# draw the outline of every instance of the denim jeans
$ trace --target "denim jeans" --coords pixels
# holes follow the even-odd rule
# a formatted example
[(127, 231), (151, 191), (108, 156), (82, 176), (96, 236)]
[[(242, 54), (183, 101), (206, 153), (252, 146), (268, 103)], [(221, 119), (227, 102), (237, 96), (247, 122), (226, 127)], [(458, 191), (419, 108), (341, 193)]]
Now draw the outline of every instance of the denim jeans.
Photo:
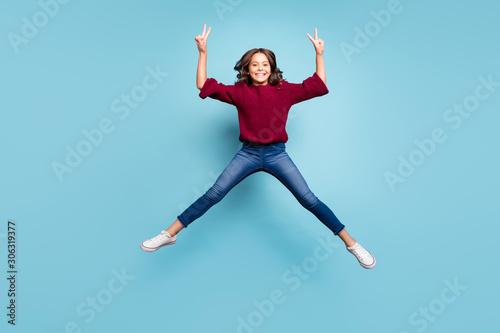
[(201, 216), (210, 208), (217, 203), (236, 185), (249, 175), (259, 171), (264, 171), (276, 177), (283, 185), (287, 187), (303, 207), (307, 209), (312, 213), (327, 227), (336, 235), (344, 229), (344, 225), (338, 219), (328, 206), (318, 199), (309, 188), (306, 182), (297, 168), (287, 153), (285, 143), (276, 143), (268, 145), (262, 145), (254, 143), (244, 142), (241, 148), (219, 176), (212, 187), (208, 190), (182, 213), (177, 217), (181, 224), (186, 227), (192, 222)]

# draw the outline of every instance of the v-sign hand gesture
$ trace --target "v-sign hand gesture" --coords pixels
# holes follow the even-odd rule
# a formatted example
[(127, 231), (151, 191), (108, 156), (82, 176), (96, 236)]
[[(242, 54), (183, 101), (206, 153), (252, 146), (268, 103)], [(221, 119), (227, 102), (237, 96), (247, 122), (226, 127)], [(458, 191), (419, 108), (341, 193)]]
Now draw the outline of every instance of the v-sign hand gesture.
[(318, 35), (317, 28), (315, 28), (315, 35), (314, 40), (307, 32), (307, 35), (314, 45), (316, 52), (316, 54), (321, 55), (323, 54), (324, 48), (324, 42), (322, 39), (318, 39)]
[(207, 39), (210, 33), (211, 29), (211, 27), (210, 26), (207, 32), (206, 29), (206, 24), (204, 24), (204, 26), (203, 31), (201, 36), (199, 35), (195, 37), (195, 40), (197, 44), (198, 49), (200, 53), (206, 53), (207, 49), (207, 44), (206, 46)]

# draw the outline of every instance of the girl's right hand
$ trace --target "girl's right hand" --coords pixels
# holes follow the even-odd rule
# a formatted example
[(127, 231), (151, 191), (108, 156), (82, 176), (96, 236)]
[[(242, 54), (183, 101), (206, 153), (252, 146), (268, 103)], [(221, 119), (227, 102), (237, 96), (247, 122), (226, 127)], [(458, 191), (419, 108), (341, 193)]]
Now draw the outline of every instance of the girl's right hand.
[(202, 35), (199, 35), (195, 37), (195, 40), (197, 44), (198, 49), (200, 53), (206, 53), (207, 51), (207, 47), (206, 42), (211, 30), (211, 26), (206, 33), (206, 24), (204, 24)]

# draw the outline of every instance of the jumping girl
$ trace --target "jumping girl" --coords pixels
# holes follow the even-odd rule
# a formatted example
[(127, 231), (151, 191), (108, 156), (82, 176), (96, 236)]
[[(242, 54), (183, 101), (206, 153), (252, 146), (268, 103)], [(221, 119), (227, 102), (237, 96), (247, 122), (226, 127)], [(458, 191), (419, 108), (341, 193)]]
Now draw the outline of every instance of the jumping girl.
[(206, 32), (206, 23), (201, 34), (195, 37), (199, 53), (197, 72), (197, 87), (200, 91), (199, 96), (203, 99), (210, 97), (237, 107), (240, 131), (239, 141), (243, 143), (241, 148), (220, 175), (210, 189), (183, 212), (171, 226), (156, 236), (143, 242), (140, 247), (143, 251), (152, 252), (166, 245), (175, 244), (178, 232), (198, 218), (219, 201), (236, 185), (248, 176), (256, 172), (264, 171), (272, 175), (288, 188), (302, 206), (312, 213), (328, 228), (345, 243), (347, 250), (355, 256), (362, 267), (369, 269), (375, 267), (376, 259), (349, 235), (344, 226), (327, 206), (315, 196), (286, 151), (285, 142), (289, 141), (285, 128), (288, 112), (292, 105), (309, 99), (327, 94), (326, 79), (323, 56), (324, 41), (318, 38), (317, 28), (314, 39), (307, 33), (314, 46), (316, 53), (316, 72), (300, 84), (287, 82), (282, 76), (282, 72), (277, 66), (275, 54), (266, 48), (254, 48), (245, 53), (234, 68), (238, 72), (237, 77), (238, 81), (233, 85), (225, 85), (206, 75), (207, 41), (211, 27)]

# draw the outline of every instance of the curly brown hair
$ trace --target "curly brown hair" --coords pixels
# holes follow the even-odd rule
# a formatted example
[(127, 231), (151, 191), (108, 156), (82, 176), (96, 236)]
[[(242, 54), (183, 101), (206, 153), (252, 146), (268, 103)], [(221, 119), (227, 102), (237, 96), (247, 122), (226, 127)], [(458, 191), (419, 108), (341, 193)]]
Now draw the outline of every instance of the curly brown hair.
[(249, 74), (248, 66), (251, 59), (254, 54), (259, 53), (263, 53), (267, 58), (269, 62), (271, 69), (271, 73), (268, 82), (271, 86), (279, 85), (277, 90), (281, 89), (282, 84), (281, 82), (283, 79), (282, 72), (277, 66), (275, 54), (271, 50), (263, 48), (255, 48), (246, 52), (236, 64), (234, 70), (238, 71), (237, 78), (238, 79), (235, 83), (243, 81), (247, 83), (249, 87), (252, 83), (252, 79)]

